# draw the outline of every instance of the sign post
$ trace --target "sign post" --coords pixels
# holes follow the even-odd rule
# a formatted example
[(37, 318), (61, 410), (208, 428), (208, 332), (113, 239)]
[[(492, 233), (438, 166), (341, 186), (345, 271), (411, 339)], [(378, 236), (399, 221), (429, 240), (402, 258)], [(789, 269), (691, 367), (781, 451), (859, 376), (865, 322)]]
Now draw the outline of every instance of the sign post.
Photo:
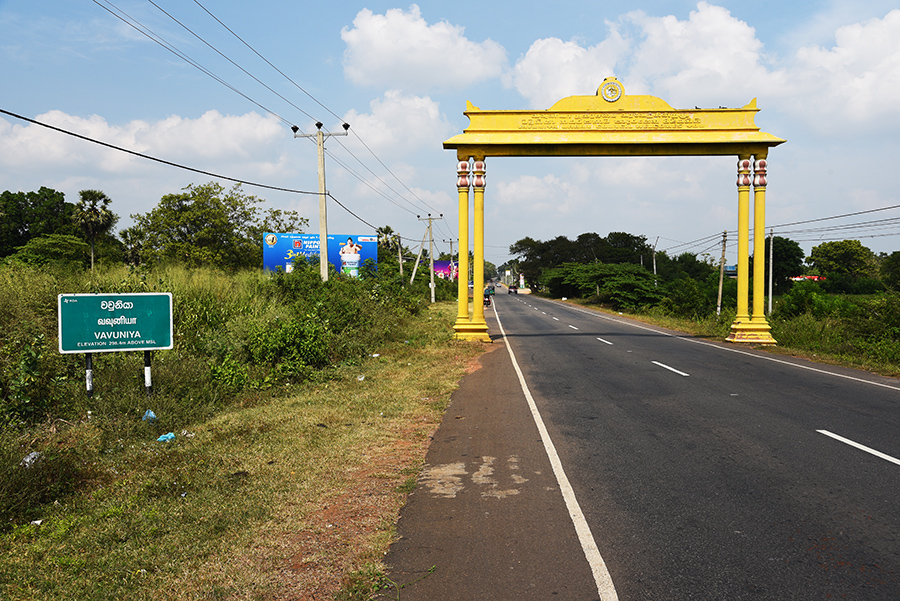
[(92, 352), (144, 351), (144, 363), (145, 387), (149, 396), (151, 390), (150, 351), (173, 348), (173, 317), (171, 293), (125, 293), (121, 294), (59, 294), (58, 301), (59, 350), (63, 354), (86, 353), (86, 384), (88, 397), (93, 396), (93, 375)]

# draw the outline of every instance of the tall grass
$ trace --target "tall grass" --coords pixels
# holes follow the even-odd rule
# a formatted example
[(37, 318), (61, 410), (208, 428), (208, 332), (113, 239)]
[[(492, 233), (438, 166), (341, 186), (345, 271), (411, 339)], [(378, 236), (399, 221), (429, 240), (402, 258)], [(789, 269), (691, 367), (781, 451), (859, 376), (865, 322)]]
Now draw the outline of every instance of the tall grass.
[[(206, 269), (167, 268), (154, 271), (119, 268), (79, 274), (11, 265), (0, 268), (0, 530), (31, 520), (46, 505), (78, 490), (90, 489), (101, 476), (94, 471), (97, 449), (115, 448), (120, 441), (145, 440), (210, 418), (228, 406), (252, 406), (311, 381), (325, 381), (342, 366), (357, 364), (374, 349), (402, 335), (404, 322), (425, 308), (426, 288), (404, 286), (388, 275), (359, 281), (336, 277), (323, 284), (316, 270), (301, 265), (291, 274), (250, 271), (232, 274)], [(148, 399), (144, 391), (142, 352), (94, 353), (94, 398), (88, 399), (85, 392), (83, 356), (58, 353), (56, 307), (58, 293), (172, 292), (174, 304), (174, 349), (152, 353), (153, 397)], [(40, 453), (40, 458), (26, 469), (21, 461), (31, 453)], [(140, 419), (151, 408), (158, 418), (150, 422)]]

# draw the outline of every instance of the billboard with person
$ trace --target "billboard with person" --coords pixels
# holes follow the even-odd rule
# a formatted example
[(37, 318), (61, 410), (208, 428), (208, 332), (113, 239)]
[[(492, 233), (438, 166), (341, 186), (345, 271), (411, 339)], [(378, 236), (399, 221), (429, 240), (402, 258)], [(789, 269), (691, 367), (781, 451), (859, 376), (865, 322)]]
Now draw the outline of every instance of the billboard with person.
[[(274, 271), (280, 269), (286, 272), (292, 272), (295, 258), (302, 257), (308, 261), (319, 256), (320, 241), (318, 234), (282, 233), (265, 233), (263, 240), (263, 265), (265, 269)], [(336, 234), (327, 236), (328, 261), (341, 273), (350, 277), (358, 277), (361, 266), (367, 259), (371, 259), (377, 263), (377, 235), (356, 235)]]

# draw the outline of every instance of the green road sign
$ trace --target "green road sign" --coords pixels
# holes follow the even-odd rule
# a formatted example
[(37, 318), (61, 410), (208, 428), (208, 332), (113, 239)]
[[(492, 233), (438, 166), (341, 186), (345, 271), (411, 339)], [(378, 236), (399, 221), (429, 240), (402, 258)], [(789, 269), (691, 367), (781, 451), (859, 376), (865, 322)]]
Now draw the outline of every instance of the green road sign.
[(173, 343), (172, 293), (126, 293), (122, 294), (62, 294), (58, 296), (59, 349), (61, 353), (82, 353), (172, 349)]

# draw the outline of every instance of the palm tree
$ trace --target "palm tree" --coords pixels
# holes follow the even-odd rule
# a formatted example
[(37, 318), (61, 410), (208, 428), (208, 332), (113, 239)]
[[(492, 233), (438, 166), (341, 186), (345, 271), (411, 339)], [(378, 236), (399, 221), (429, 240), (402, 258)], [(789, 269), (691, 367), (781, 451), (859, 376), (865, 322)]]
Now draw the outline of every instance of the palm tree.
[(108, 207), (112, 200), (100, 190), (81, 190), (79, 194), (80, 199), (75, 208), (74, 215), (74, 221), (89, 240), (91, 247), (91, 270), (94, 271), (95, 243), (96, 238), (105, 234), (113, 227), (118, 220), (118, 216), (111, 212)]
[(376, 233), (378, 237), (378, 243), (389, 248), (393, 246), (393, 244), (395, 233), (392, 228), (388, 225), (384, 226), (376, 229)]

